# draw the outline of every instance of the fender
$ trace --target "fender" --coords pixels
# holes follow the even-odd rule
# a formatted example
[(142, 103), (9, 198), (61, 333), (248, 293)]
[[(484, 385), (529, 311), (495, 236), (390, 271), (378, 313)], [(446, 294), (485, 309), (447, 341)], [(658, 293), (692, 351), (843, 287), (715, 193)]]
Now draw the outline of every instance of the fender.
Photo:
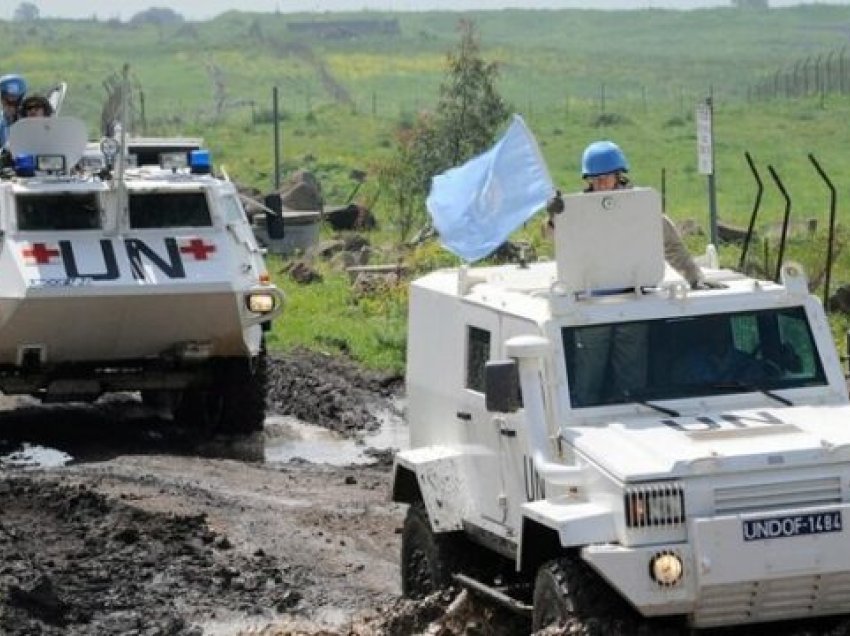
[[(469, 491), (463, 477), (462, 464), (464, 455), (458, 450), (440, 446), (432, 446), (405, 451), (396, 455), (392, 484), (392, 501), (411, 503), (421, 497), (426, 507), (434, 531), (439, 533), (462, 530), (464, 518), (472, 508)], [(418, 496), (414, 490), (418, 488)]]
[(566, 503), (549, 500), (540, 500), (523, 504), (522, 509), (523, 517), (550, 528), (558, 533), (562, 547), (573, 547), (596, 543), (617, 542), (617, 535), (613, 512), (606, 506), (596, 503), (586, 502)]

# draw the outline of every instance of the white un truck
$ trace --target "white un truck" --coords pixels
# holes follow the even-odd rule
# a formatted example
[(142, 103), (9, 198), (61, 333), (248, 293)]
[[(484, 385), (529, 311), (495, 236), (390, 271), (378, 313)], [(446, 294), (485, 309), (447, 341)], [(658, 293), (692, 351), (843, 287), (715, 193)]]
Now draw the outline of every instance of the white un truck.
[[(710, 263), (703, 271), (714, 289), (691, 289), (663, 260), (660, 197), (649, 188), (569, 196), (555, 224), (555, 262), (436, 271), (411, 285), (407, 373), (410, 449), (397, 455), (392, 488), (393, 500), (410, 504), (403, 531), (401, 568), (404, 593), (417, 597), (456, 580), (514, 608), (530, 612), (535, 630), (565, 620), (613, 613), (623, 599), (645, 617), (680, 617), (695, 629), (843, 613), (850, 608), (850, 420), (846, 383), (824, 311), (798, 265), (784, 264), (781, 282), (756, 280)], [(486, 571), (504, 562), (511, 576)]]
[(31, 394), (47, 402), (91, 400), (113, 391), (140, 391), (144, 400), (170, 412), (178, 422), (212, 432), (247, 433), (261, 429), (265, 411), (265, 364), (264, 333), (282, 308), (283, 296), (271, 281), (233, 182), (213, 176), (209, 153), (201, 148), (164, 152), (161, 165), (141, 165), (117, 139), (105, 138), (100, 148), (87, 144), (85, 125), (72, 117), (25, 118), (11, 127), (9, 144), (14, 164), (4, 169), (0, 186), (0, 390), (6, 394)]

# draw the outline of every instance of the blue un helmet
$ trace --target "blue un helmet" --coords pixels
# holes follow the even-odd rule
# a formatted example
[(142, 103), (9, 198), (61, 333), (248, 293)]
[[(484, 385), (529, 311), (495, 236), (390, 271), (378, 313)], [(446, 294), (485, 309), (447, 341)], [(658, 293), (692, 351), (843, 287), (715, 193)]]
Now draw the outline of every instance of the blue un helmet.
[(628, 172), (628, 163), (624, 154), (618, 145), (610, 141), (604, 140), (594, 142), (587, 146), (582, 155), (582, 177), (585, 178), (618, 172)]
[(27, 92), (27, 84), (23, 77), (17, 74), (8, 74), (0, 77), (0, 97), (17, 101), (22, 100)]

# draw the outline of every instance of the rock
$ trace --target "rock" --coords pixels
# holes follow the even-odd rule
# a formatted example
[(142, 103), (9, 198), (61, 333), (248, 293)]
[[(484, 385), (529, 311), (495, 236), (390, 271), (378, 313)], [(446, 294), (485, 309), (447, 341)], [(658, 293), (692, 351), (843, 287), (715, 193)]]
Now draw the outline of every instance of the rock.
[(321, 241), (309, 252), (314, 256), (326, 260), (330, 259), (334, 255), (346, 249), (344, 240), (340, 239), (331, 239), (329, 240)]
[(732, 243), (743, 243), (746, 238), (747, 232), (747, 228), (740, 227), (718, 221), (717, 230), (717, 234), (719, 242)]
[(322, 210), (323, 206), (321, 188), (318, 181), (314, 175), (308, 171), (301, 170), (292, 174), (286, 181), (280, 192), (283, 206), (288, 209), (305, 211)]
[(317, 282), (321, 282), (323, 279), (322, 275), (306, 261), (295, 261), (285, 268), (291, 278), (296, 282), (303, 285), (310, 284)]
[(325, 213), (325, 219), (331, 226), (335, 230), (364, 230), (368, 231), (377, 229), (377, 220), (368, 208), (359, 204), (351, 203), (346, 205), (334, 208)]

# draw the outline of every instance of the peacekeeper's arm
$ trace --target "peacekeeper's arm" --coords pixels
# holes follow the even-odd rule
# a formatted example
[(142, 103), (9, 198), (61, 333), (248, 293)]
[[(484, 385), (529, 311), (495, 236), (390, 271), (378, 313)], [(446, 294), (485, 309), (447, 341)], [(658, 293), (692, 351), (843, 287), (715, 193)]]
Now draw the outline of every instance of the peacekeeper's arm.
[(689, 283), (692, 288), (699, 286), (704, 279), (704, 275), (689, 253), (672, 221), (667, 215), (663, 215), (663, 239), (665, 260)]

